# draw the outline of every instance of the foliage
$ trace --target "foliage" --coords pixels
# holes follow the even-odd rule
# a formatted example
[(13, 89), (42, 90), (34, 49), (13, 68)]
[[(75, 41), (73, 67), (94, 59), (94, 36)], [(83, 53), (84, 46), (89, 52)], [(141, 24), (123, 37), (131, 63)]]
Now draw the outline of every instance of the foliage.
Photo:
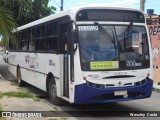
[[(53, 14), (56, 10), (56, 8), (52, 6), (48, 6), (49, 0), (33, 0), (32, 3), (32, 9), (33, 9), (30, 15), (29, 16), (25, 16), (20, 18), (16, 20), (19, 26), (23, 25), (28, 23), (39, 19), (47, 16)], [(12, 8), (16, 17), (18, 14), (19, 5), (18, 4), (13, 8)]]
[(11, 42), (15, 45), (16, 45), (16, 36), (12, 33), (17, 27), (28, 23), (44, 17), (54, 13), (55, 10), (56, 12), (56, 8), (52, 6), (49, 7), (48, 4), (49, 0), (0, 0), (0, 35), (4, 36), (2, 40), (4, 45), (6, 45), (9, 38), (10, 38)]
[(14, 34), (12, 33), (14, 29), (15, 30), (16, 30), (17, 24), (16, 24), (14, 15), (12, 9), (14, 7), (17, 5), (19, 5), (18, 11), (18, 15), (17, 18), (21, 18), (20, 17), (29, 15), (32, 8), (32, 0), (0, 0), (0, 35), (4, 36), (3, 37), (2, 42), (3, 40), (3, 44), (6, 44), (7, 41), (10, 37), (11, 42), (14, 44), (16, 44), (16, 38)]
[(38, 102), (41, 100), (35, 96), (32, 96), (34, 95), (27, 91), (20, 91), (22, 92), (18, 91), (19, 92), (13, 91), (8, 92), (0, 93), (0, 98), (3, 98), (4, 96), (11, 97), (24, 98), (31, 98), (35, 101)]
[(12, 30), (16, 29), (16, 25), (17, 26), (15, 21), (14, 20), (12, 13), (4, 7), (2, 6), (0, 6), (0, 33), (2, 34), (3, 38), (3, 40), (7, 41), (9, 38), (13, 40), (13, 43), (15, 43), (15, 37), (12, 33)]

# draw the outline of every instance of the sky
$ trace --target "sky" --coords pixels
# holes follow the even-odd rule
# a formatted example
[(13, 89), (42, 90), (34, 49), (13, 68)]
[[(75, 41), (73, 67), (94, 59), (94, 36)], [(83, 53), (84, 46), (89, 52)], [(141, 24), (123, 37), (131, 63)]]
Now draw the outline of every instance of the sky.
[[(131, 8), (140, 9), (140, 0), (63, 0), (64, 2), (64, 10), (69, 8), (79, 6), (94, 5), (104, 5), (111, 6), (116, 7), (114, 6), (124, 7)], [(145, 13), (147, 13), (147, 9), (154, 9), (154, 14), (156, 14), (160, 15), (160, 0), (146, 0), (145, 5)], [(60, 10), (61, 0), (50, 0), (49, 6), (50, 5), (55, 6), (57, 8), (57, 12), (61, 11)]]

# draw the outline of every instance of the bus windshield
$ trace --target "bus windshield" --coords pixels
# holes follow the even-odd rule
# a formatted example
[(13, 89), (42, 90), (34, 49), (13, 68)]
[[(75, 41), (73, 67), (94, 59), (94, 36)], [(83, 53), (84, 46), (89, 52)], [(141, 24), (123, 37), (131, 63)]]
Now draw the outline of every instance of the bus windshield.
[(80, 50), (81, 60), (81, 64), (82, 70), (104, 70), (127, 69), (144, 68), (148, 68), (149, 66), (149, 51), (147, 39), (147, 35), (146, 30), (144, 26), (118, 25), (115, 26), (111, 25), (79, 25), (78, 28), (79, 36)]

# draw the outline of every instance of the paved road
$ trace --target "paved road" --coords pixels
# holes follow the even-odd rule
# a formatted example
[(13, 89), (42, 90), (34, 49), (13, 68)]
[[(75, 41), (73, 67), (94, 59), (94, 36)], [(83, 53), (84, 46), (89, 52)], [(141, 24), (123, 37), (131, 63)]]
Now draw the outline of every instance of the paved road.
[[(147, 99), (131, 101), (115, 103), (100, 104), (88, 105), (76, 105), (66, 104), (65, 106), (61, 107), (56, 106), (58, 110), (63, 111), (67, 111), (59, 116), (65, 116), (65, 113), (66, 113), (67, 116), (70, 115), (74, 117), (74, 119), (85, 120), (85, 119), (89, 120), (106, 119), (125, 120), (123, 119), (129, 120), (127, 119), (132, 120), (138, 119), (140, 118), (138, 117), (128, 117), (122, 118), (124, 117), (117, 117), (122, 115), (125, 113), (121, 113), (118, 111), (156, 111), (160, 111), (160, 93), (156, 92), (153, 92), (152, 97)], [(7, 64), (3, 62), (1, 55), (0, 58), (0, 72), (4, 77), (6, 79), (12, 82), (16, 82), (16, 78), (8, 71), (8, 66)], [(32, 86), (29, 85), (25, 87), (27, 89), (38, 96), (42, 99), (43, 99), (43, 102), (53, 107), (56, 107), (50, 103), (47, 96), (46, 97), (45, 93), (38, 89)], [(114, 111), (112, 115), (115, 115), (115, 117), (98, 117), (93, 117), (93, 113), (96, 116), (96, 112), (85, 113), (83, 112), (77, 113), (79, 112), (73, 113), (67, 112), (68, 111)], [(148, 117), (142, 118), (142, 117), (139, 119), (151, 120), (151, 119), (156, 120), (156, 119), (158, 120), (160, 118), (152, 117)], [(78, 116), (84, 116), (82, 117), (76, 117)], [(97, 115), (99, 115), (98, 113)], [(107, 115), (107, 112), (106, 113)]]

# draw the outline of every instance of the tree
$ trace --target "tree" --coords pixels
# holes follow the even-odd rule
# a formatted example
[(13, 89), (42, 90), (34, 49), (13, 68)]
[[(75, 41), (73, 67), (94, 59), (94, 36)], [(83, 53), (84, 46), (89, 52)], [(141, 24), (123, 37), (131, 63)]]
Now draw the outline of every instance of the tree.
[(10, 38), (11, 42), (14, 44), (16, 44), (16, 38), (14, 34), (12, 33), (15, 29), (16, 30), (17, 25), (15, 21), (15, 17), (13, 16), (13, 12), (11, 11), (13, 7), (15, 7), (16, 4), (19, 5), (18, 11), (18, 15), (17, 18), (21, 18), (21, 17), (29, 15), (32, 7), (32, 0), (1, 0), (0, 3), (0, 34), (1, 34), (3, 38), (2, 40), (4, 44), (5, 44), (8, 39)]
[[(32, 9), (33, 9), (32, 13), (28, 16), (26, 18), (26, 16), (19, 18), (16, 20), (18, 25), (20, 26), (28, 23), (39, 19), (55, 13), (56, 9), (56, 8), (52, 6), (48, 6), (49, 0), (32, 0)], [(11, 9), (14, 11), (14, 15), (17, 16), (18, 14), (18, 10), (20, 6), (18, 4)]]

